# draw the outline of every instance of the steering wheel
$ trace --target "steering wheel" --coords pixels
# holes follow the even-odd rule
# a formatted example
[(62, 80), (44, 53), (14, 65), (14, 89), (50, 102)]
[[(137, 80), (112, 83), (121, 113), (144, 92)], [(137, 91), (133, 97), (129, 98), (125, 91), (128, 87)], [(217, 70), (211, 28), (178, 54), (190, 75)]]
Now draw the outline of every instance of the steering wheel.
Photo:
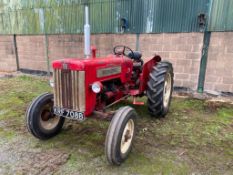
[(123, 55), (129, 57), (133, 57), (134, 56), (134, 52), (129, 47), (122, 45), (117, 45), (119, 46), (115, 46), (113, 50), (113, 51), (115, 55)]

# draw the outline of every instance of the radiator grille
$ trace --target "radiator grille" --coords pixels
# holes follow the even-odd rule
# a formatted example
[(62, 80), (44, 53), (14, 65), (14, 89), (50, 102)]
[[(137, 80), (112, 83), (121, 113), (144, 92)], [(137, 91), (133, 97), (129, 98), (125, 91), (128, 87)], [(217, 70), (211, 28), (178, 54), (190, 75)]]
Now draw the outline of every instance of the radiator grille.
[(83, 71), (74, 71), (68, 70), (54, 69), (54, 106), (78, 111), (83, 112), (85, 111), (85, 72)]

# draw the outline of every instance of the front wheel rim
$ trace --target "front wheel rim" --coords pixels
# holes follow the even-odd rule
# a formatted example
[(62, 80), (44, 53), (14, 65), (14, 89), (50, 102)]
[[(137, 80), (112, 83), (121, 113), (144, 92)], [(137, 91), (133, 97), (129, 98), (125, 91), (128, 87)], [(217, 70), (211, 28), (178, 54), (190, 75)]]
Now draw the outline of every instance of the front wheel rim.
[(169, 73), (167, 73), (165, 77), (164, 87), (163, 94), (163, 104), (165, 108), (167, 108), (169, 104), (171, 93), (172, 85), (172, 81), (171, 74)]
[(45, 129), (46, 130), (51, 130), (55, 128), (58, 124), (60, 120), (60, 118), (52, 113), (52, 107), (51, 105), (53, 104), (48, 104), (46, 105), (42, 108), (42, 109), (40, 113), (40, 123), (41, 127)]
[(121, 144), (120, 149), (122, 154), (125, 154), (129, 149), (131, 145), (134, 133), (134, 123), (133, 119), (130, 119), (125, 126), (122, 136), (121, 140)]

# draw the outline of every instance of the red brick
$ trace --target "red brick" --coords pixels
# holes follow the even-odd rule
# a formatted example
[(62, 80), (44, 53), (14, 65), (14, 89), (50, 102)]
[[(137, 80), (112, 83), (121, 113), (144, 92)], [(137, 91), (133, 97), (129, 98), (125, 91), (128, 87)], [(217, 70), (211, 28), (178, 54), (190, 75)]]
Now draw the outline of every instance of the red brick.
[(199, 52), (199, 54), (202, 50), (203, 45), (201, 44), (196, 44), (192, 45), (191, 53), (192, 52)]
[(184, 66), (178, 66), (174, 67), (174, 72), (177, 73), (184, 73)]
[(174, 84), (174, 86), (178, 87), (182, 87), (183, 86), (183, 82), (180, 80), (175, 79)]
[(201, 54), (199, 53), (186, 53), (186, 57), (184, 58), (191, 59), (200, 59), (201, 58)]
[(151, 44), (150, 46), (150, 50), (154, 51), (158, 52), (157, 51), (161, 52), (163, 49), (163, 45), (159, 44)]
[(175, 75), (175, 79), (184, 80), (186, 80), (190, 78), (190, 75), (185, 73), (176, 73)]
[(228, 84), (232, 85), (233, 83), (233, 77), (232, 76), (230, 77), (223, 77), (223, 82), (224, 84)]
[(212, 83), (205, 82), (204, 87), (205, 90), (214, 90), (214, 84)]
[(192, 48), (192, 45), (184, 45), (183, 43), (181, 44), (180, 44), (176, 46), (177, 48), (176, 49), (177, 51), (186, 52), (191, 52)]
[(0, 35), (0, 43), (3, 42), (13, 42), (13, 35)]
[(166, 52), (167, 51), (171, 52), (169, 51), (177, 51), (177, 46), (174, 44), (166, 45), (168, 44), (164, 45), (163, 44), (163, 49), (161, 50)]
[(175, 37), (171, 37), (171, 43), (172, 45), (176, 45), (181, 44), (185, 46), (188, 44), (187, 37), (183, 37), (182, 35), (176, 35)]
[(5, 35), (0, 35), (0, 67), (0, 71), (16, 71), (16, 58), (14, 49), (13, 36), (11, 35), (3, 36)]
[(187, 59), (177, 59), (176, 63), (178, 64), (176, 65), (182, 65), (185, 66), (183, 65), (187, 66), (191, 66), (192, 61)]
[(209, 75), (207, 76), (205, 81), (211, 83), (221, 83), (222, 79), (223, 78), (211, 75)]
[(196, 89), (197, 83), (198, 82), (186, 81), (184, 79), (183, 83), (183, 87), (188, 87), (192, 89)]
[(231, 85), (227, 84), (228, 85), (224, 84), (215, 84), (214, 89), (214, 90), (226, 92), (230, 92), (231, 90)]
[(171, 59), (169, 58), (169, 52), (156, 52), (157, 55), (161, 56), (162, 59), (170, 59), (171, 60), (172, 58)]
[(186, 54), (182, 52), (170, 52), (169, 54), (169, 58), (178, 59), (185, 59), (186, 58)]
[(199, 76), (198, 74), (190, 74), (190, 80), (197, 81)]

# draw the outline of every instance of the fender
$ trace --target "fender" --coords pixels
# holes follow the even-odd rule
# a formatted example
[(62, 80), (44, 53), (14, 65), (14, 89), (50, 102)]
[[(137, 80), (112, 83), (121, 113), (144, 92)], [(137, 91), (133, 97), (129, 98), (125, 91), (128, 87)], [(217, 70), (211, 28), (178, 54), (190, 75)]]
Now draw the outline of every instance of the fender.
[(147, 83), (149, 80), (149, 75), (155, 65), (159, 64), (157, 63), (161, 61), (161, 57), (159, 55), (155, 55), (154, 57), (150, 59), (146, 59), (145, 62), (144, 66), (143, 67), (142, 73), (140, 75), (140, 83), (141, 81), (139, 88), (139, 94), (143, 94), (143, 93), (147, 88)]

